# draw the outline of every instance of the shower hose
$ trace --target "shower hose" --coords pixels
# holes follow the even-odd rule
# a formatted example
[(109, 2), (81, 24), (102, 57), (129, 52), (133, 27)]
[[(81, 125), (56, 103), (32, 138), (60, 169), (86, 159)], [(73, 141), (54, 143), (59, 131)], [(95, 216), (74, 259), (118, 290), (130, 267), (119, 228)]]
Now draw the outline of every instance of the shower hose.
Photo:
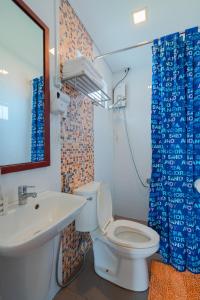
[[(127, 139), (129, 149), (131, 157), (132, 162), (138, 178), (141, 184), (144, 188), (148, 188), (149, 186), (144, 183), (142, 179), (136, 164), (134, 156), (134, 151), (131, 145), (130, 137), (129, 134), (127, 121), (125, 108), (117, 108), (117, 104), (122, 100), (120, 98), (112, 107), (113, 109), (120, 110), (122, 109), (123, 111), (123, 119), (125, 131)], [(131, 69), (132, 68), (126, 68), (124, 72), (125, 72), (125, 74), (115, 85), (113, 89), (113, 100), (114, 98), (114, 93), (116, 89), (119, 85), (122, 81), (123, 82), (128, 75)]]
[(141, 184), (144, 188), (148, 188), (149, 186), (144, 183), (142, 179), (136, 164), (134, 156), (134, 151), (131, 145), (130, 137), (129, 134), (127, 121), (125, 108), (124, 110), (123, 108), (123, 118), (125, 131), (127, 139), (129, 150), (131, 155), (131, 159), (136, 172), (138, 178)]
[[(81, 237), (81, 240), (80, 240), (78, 249), (75, 250), (78, 252), (80, 251), (83, 258), (83, 261), (80, 268), (79, 269), (75, 274), (75, 275), (68, 279), (68, 280), (66, 283), (60, 282), (59, 277), (59, 262), (61, 249), (63, 234), (61, 233), (59, 238), (59, 242), (57, 254), (56, 261), (56, 281), (58, 286), (62, 288), (65, 288), (77, 278), (84, 269), (85, 267), (86, 257), (89, 250), (89, 247), (87, 247), (87, 241), (85, 240)], [(67, 250), (71, 251), (73, 250), (69, 249)]]

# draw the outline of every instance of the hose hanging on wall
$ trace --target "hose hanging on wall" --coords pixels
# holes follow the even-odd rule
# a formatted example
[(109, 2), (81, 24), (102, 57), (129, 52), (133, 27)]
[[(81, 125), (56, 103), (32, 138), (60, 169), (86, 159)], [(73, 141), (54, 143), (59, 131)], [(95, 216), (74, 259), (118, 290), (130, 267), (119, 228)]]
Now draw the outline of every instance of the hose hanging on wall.
[(144, 188), (148, 188), (149, 186), (144, 184), (144, 183), (141, 177), (135, 161), (134, 156), (134, 151), (131, 146), (130, 136), (129, 136), (127, 120), (126, 115), (125, 109), (123, 109), (123, 116), (124, 126), (127, 138), (127, 142), (128, 142), (129, 149), (131, 156), (132, 161), (138, 178), (141, 184)]
[[(144, 188), (148, 188), (149, 186), (150, 185), (145, 185), (141, 177), (135, 161), (134, 155), (134, 151), (131, 145), (130, 136), (129, 136), (127, 120), (126, 115), (125, 108), (123, 108), (123, 116), (124, 126), (126, 134), (128, 144), (130, 153), (131, 155), (131, 159), (138, 178), (141, 184)], [(113, 100), (114, 98), (114, 94), (115, 90), (120, 83), (128, 76), (130, 69), (131, 68), (127, 68), (126, 70), (125, 68), (125, 74), (122, 79), (119, 80), (116, 84), (113, 89)], [(112, 106), (114, 107), (117, 103)]]

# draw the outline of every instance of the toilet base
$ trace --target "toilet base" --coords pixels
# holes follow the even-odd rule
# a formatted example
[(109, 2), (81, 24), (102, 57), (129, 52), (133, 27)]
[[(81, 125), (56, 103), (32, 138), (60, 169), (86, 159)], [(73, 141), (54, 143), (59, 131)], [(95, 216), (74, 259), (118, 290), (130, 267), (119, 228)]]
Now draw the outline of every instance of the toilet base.
[[(97, 266), (94, 265), (94, 267), (96, 274), (105, 279), (123, 288), (134, 291), (140, 292), (145, 291), (148, 289), (149, 281), (148, 271), (147, 266), (145, 258), (144, 260), (139, 262), (136, 260), (130, 264), (130, 260), (129, 263), (124, 261), (120, 264), (125, 266), (128, 264), (131, 269), (131, 272), (128, 272), (128, 270), (126, 267), (126, 273), (123, 275), (120, 269), (120, 273), (115, 276), (110, 274), (108, 269), (106, 270), (102, 270)], [(141, 267), (141, 264), (143, 264), (143, 267)], [(139, 270), (138, 266), (140, 266)]]
[(115, 284), (127, 289), (134, 291), (144, 291), (148, 289), (149, 282), (149, 278), (148, 269), (146, 258), (134, 258), (126, 256), (122, 256), (111, 248), (106, 244), (99, 240), (98, 240), (93, 243), (94, 255), (94, 268), (96, 273), (101, 277)]

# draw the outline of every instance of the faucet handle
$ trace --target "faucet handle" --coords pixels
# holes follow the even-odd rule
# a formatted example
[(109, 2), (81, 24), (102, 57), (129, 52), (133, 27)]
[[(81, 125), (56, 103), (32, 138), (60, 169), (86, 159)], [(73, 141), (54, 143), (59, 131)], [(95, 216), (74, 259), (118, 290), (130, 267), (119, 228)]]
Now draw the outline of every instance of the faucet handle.
[(23, 187), (30, 188), (35, 188), (35, 186), (30, 186), (26, 185)]
[(25, 188), (25, 192), (27, 192), (27, 189), (31, 188), (35, 188), (35, 186), (30, 186), (26, 185)]
[(21, 185), (23, 186), (19, 186), (18, 189), (18, 193), (26, 193), (28, 188), (35, 188), (35, 186)]

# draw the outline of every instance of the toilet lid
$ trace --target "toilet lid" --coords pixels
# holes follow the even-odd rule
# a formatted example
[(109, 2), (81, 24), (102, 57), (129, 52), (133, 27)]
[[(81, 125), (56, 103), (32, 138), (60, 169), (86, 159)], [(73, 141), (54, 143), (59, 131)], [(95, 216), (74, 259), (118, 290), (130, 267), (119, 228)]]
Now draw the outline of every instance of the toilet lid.
[(108, 185), (104, 183), (103, 182), (100, 186), (97, 199), (97, 214), (99, 226), (101, 230), (105, 233), (106, 232), (106, 228), (109, 223), (113, 221), (112, 210), (112, 199), (110, 190)]

